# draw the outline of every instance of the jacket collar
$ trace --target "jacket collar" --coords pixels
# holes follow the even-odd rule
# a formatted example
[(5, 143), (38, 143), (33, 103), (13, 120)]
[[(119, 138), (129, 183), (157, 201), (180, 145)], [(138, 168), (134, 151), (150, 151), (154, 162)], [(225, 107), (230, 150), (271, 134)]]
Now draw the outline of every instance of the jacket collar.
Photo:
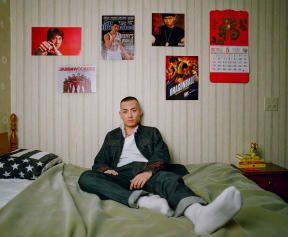
[[(123, 137), (126, 138), (126, 134), (124, 124), (123, 123), (121, 124), (120, 125), (121, 132)], [(141, 125), (139, 124), (134, 130), (133, 134), (135, 135), (138, 131), (140, 129)]]

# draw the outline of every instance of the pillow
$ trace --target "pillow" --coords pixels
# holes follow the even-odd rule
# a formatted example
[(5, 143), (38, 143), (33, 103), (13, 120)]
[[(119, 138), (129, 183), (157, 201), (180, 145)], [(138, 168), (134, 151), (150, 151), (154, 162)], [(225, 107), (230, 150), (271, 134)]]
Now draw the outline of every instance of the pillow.
[(51, 153), (38, 150), (18, 149), (18, 150), (5, 154), (0, 157), (0, 178), (12, 178), (31, 179), (35, 179), (50, 168), (57, 164), (61, 163), (63, 160), (56, 155)]

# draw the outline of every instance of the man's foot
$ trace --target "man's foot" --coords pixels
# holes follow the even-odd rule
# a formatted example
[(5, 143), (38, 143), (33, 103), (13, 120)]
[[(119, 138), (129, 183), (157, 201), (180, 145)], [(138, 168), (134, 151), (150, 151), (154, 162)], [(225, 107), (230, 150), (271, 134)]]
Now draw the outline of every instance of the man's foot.
[(137, 204), (138, 202), (139, 207), (143, 208), (147, 208), (167, 216), (169, 217), (173, 215), (174, 213), (172, 209), (170, 209), (169, 205), (166, 199), (162, 198), (158, 195), (151, 195), (147, 196), (143, 196), (139, 198)]
[(203, 206), (198, 203), (193, 204), (186, 209), (184, 213), (185, 216), (192, 221), (195, 226), (194, 230), (196, 234), (201, 235), (205, 235), (210, 234), (225, 224), (241, 209), (242, 205), (242, 200), (240, 192), (234, 187), (232, 186), (225, 189), (213, 202), (206, 206)]

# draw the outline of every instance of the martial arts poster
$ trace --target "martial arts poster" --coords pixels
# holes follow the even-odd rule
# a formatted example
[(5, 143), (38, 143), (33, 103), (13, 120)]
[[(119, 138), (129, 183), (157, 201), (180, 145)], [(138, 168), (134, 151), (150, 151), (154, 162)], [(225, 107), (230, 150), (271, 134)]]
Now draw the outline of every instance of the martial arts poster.
[(58, 89), (60, 93), (87, 93), (96, 92), (96, 66), (62, 66), (58, 68)]
[(198, 93), (199, 75), (198, 60), (198, 56), (166, 56), (166, 100), (198, 100)]
[(184, 47), (185, 45), (185, 15), (183, 14), (169, 13), (152, 13), (152, 46), (156, 46), (177, 47)]
[(220, 83), (247, 83), (249, 80), (249, 61), (248, 38), (248, 12), (244, 11), (225, 10), (221, 11), (215, 10), (210, 12), (210, 78), (211, 82)]
[(106, 15), (102, 17), (102, 58), (105, 60), (134, 60), (135, 40), (135, 16), (117, 15)]
[(57, 27), (51, 26), (53, 27), (32, 27), (31, 55), (42, 56), (68, 56), (79, 55), (81, 51), (81, 27)]

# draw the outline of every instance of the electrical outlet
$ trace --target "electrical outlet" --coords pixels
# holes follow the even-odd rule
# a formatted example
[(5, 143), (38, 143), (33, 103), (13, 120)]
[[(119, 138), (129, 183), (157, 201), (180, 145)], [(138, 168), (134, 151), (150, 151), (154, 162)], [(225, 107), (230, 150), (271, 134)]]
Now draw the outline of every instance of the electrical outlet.
[(278, 111), (278, 104), (279, 98), (277, 97), (266, 97), (264, 101), (264, 107), (265, 111)]

